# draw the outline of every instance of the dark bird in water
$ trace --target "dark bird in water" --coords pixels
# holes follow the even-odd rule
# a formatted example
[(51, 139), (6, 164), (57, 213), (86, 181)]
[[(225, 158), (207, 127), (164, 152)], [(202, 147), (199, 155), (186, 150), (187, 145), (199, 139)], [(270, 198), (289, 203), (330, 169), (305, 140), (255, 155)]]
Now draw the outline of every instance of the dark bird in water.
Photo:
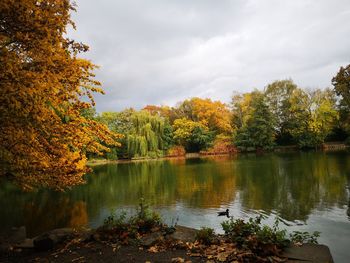
[(229, 217), (229, 209), (225, 209), (227, 210), (223, 212), (222, 210), (222, 212), (218, 212), (218, 216), (225, 216)]

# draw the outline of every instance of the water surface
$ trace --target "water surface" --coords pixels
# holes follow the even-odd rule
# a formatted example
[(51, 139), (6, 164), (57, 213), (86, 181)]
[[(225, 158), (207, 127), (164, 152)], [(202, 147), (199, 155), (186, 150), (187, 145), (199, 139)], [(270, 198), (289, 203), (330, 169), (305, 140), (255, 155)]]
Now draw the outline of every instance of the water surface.
[(221, 231), (220, 223), (225, 219), (217, 216), (215, 212), (229, 208), (232, 216), (246, 218), (262, 214), (267, 216), (266, 223), (272, 224), (276, 216), (285, 222), (281, 226), (289, 230), (310, 231), (321, 231), (319, 242), (330, 246), (335, 262), (347, 262), (350, 257), (349, 245), (350, 241), (350, 196), (349, 192), (350, 178), (350, 154), (345, 152), (323, 153), (317, 152), (291, 153), (255, 155), (240, 155), (232, 157), (226, 157), (186, 159), (174, 159), (142, 162), (111, 164), (93, 167), (94, 172), (87, 176), (87, 184), (63, 193), (57, 193), (49, 191), (39, 191), (35, 193), (23, 193), (11, 185), (2, 185), (0, 189), (0, 229), (5, 229), (15, 225), (25, 225), (29, 235), (33, 236), (46, 230), (68, 226), (73, 227), (85, 225), (95, 227), (101, 224), (111, 212), (125, 210), (133, 213), (141, 197), (145, 198), (152, 206), (162, 214), (164, 220), (170, 225), (178, 220), (178, 224), (192, 227), (209, 226)]

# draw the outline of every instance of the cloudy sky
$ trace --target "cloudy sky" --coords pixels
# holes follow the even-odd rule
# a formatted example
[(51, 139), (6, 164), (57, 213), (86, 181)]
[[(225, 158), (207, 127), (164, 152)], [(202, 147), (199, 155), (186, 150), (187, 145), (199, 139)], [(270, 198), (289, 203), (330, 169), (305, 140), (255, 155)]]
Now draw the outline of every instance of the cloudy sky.
[(70, 37), (90, 45), (90, 51), (85, 56), (101, 67), (97, 72), (97, 79), (102, 82), (107, 95), (96, 97), (98, 111), (115, 111), (131, 106), (138, 109), (148, 104), (174, 105), (178, 101), (194, 96), (207, 97), (229, 103), (233, 91), (243, 92), (250, 91), (255, 88), (262, 89), (269, 83), (278, 79), (292, 78), (299, 86), (309, 88), (323, 88), (331, 85), (331, 79), (342, 65), (350, 64), (350, 0), (181, 0), (77, 0), (77, 13), (73, 14), (73, 19), (76, 23), (77, 31), (69, 33)]

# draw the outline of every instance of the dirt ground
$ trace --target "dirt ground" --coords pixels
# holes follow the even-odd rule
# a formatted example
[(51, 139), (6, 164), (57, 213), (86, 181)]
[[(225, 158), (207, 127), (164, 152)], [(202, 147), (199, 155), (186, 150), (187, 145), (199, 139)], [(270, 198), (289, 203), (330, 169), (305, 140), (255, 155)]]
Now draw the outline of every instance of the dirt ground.
[(68, 250), (61, 253), (59, 248), (53, 251), (41, 252), (30, 252), (22, 251), (21, 253), (17, 252), (14, 252), (7, 256), (0, 258), (0, 262), (54, 262), (74, 262), (78, 263), (85, 262), (107, 262), (105, 263), (114, 262), (132, 262), (141, 263), (150, 262), (154, 263), (159, 262), (206, 262), (206, 260), (196, 257), (191, 257), (187, 255), (187, 251), (184, 249), (180, 249), (155, 253), (148, 252), (147, 250), (141, 250), (136, 246), (121, 246), (119, 249), (99, 243), (95, 243), (90, 246), (80, 247), (78, 246), (72, 247)]

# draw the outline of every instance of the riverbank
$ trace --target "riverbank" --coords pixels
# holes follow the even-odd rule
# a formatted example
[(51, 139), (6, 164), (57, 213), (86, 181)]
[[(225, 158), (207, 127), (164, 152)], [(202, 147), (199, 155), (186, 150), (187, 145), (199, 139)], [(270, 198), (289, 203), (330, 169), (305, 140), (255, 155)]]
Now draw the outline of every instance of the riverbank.
[(217, 239), (208, 244), (198, 241), (198, 230), (181, 226), (177, 226), (174, 231), (166, 234), (159, 229), (155, 229), (139, 237), (138, 242), (127, 242), (129, 243), (118, 242), (110, 237), (103, 237), (102, 233), (95, 230), (78, 231), (71, 229), (57, 229), (44, 234), (33, 240), (26, 239), (22, 243), (13, 245), (6, 255), (4, 253), (0, 254), (0, 262), (137, 262), (141, 263), (150, 262), (172, 262), (176, 263), (205, 262), (307, 262), (329, 263), (334, 261), (327, 246), (314, 244), (305, 244), (291, 245), (273, 255), (265, 254), (263, 250), (260, 255), (255, 255), (250, 251), (239, 247), (231, 242), (227, 241), (224, 236), (217, 236)]
[[(118, 160), (98, 159), (92, 159), (88, 160), (87, 165), (92, 166), (100, 165), (112, 163), (127, 163), (148, 161), (169, 160), (179, 159), (202, 158), (206, 158), (226, 156), (231, 156), (239, 154), (251, 153), (255, 153), (258, 151), (249, 151), (245, 152), (231, 152), (223, 153), (225, 152), (213, 153), (204, 152), (194, 153), (187, 153), (182, 156), (167, 156), (155, 158), (141, 157), (143, 158), (122, 159)], [(318, 149), (313, 149), (316, 151), (331, 152), (349, 150), (350, 146), (342, 143), (334, 142), (336, 143), (325, 143)], [(296, 152), (301, 151), (297, 145), (292, 145), (288, 146), (276, 146), (271, 152), (281, 153), (286, 152)]]

